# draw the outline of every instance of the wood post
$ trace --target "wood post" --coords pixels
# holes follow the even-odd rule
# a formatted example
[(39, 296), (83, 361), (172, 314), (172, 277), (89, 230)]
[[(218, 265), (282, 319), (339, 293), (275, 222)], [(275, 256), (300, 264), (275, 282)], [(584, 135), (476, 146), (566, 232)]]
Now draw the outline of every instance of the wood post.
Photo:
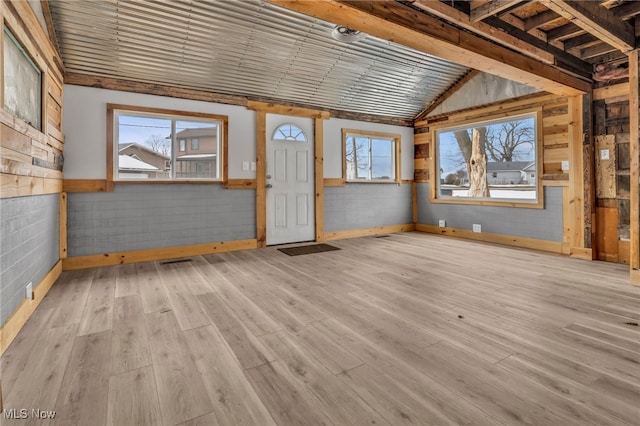
[(639, 50), (637, 49), (630, 53), (629, 58), (629, 65), (630, 73), (629, 77), (630, 109), (630, 210), (630, 257), (631, 283), (635, 285), (640, 285), (640, 111), (639, 98), (640, 94), (639, 67)]

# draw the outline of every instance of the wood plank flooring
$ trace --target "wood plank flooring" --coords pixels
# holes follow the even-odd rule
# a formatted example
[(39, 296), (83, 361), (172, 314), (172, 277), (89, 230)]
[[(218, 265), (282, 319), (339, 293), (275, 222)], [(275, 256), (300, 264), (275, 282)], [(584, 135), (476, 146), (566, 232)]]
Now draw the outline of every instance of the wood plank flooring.
[[(178, 263), (153, 262), (64, 273), (2, 358), (0, 369), (5, 409), (28, 409), (26, 420), (0, 419), (1, 424), (116, 425), (557, 425), (640, 425), (640, 289), (629, 286), (627, 266), (578, 260), (543, 253), (419, 233), (401, 233), (382, 238), (371, 237), (331, 242), (343, 250), (291, 257), (272, 248), (197, 257)], [(57, 412), (53, 420), (33, 419), (31, 409)]]

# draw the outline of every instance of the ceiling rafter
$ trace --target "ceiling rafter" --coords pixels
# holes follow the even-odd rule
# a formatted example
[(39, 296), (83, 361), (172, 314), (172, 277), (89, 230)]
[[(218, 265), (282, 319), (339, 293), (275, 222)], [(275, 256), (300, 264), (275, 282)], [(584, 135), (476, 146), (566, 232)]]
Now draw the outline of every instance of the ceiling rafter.
[(440, 1), (426, 0), (416, 0), (411, 3), (416, 7), (438, 17), (452, 22), (461, 27), (482, 35), (491, 40), (511, 47), (515, 50), (549, 64), (555, 63), (553, 53), (546, 51), (545, 49), (539, 48), (521, 40), (507, 32), (497, 31), (491, 26), (483, 22), (473, 22), (467, 14)]
[(612, 11), (600, 6), (599, 2), (580, 1), (570, 0), (544, 0), (540, 2), (550, 9), (563, 16), (588, 32), (594, 35), (606, 43), (624, 52), (628, 52), (635, 49), (635, 32), (632, 26), (616, 17)]
[(540, 13), (528, 18), (524, 22), (524, 27), (525, 31), (529, 31), (533, 29), (549, 23), (559, 19), (564, 19), (562, 16), (551, 10), (547, 10), (547, 11)]
[(524, 0), (490, 0), (490, 1), (480, 5), (476, 5), (476, 2), (472, 1), (471, 6), (470, 18), (474, 22), (480, 21), (490, 16), (497, 14), (520, 4)]

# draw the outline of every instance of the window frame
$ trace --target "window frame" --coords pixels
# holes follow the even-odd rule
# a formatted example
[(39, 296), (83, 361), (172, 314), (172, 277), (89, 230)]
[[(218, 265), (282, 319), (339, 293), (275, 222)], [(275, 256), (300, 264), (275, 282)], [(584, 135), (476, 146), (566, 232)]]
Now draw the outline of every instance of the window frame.
[[(538, 209), (544, 209), (544, 187), (543, 183), (544, 153), (544, 141), (542, 107), (535, 107), (510, 111), (487, 117), (466, 118), (462, 120), (439, 123), (434, 123), (430, 129), (430, 165), (432, 172), (429, 180), (430, 192), (430, 203), (436, 203), (507, 207)], [(514, 120), (525, 116), (534, 116), (534, 121), (536, 150), (535, 154), (536, 164), (535, 170), (536, 198), (529, 201), (524, 201), (520, 199), (498, 198), (476, 198), (470, 197), (460, 198), (439, 196), (439, 178), (438, 133), (451, 131), (457, 129), (473, 127)]]
[[(2, 91), (0, 97), (2, 101), (2, 108), (10, 114), (23, 121), (39, 132), (44, 133), (45, 129), (46, 116), (45, 111), (45, 100), (46, 68), (44, 68), (31, 56), (27, 47), (21, 41), (14, 31), (3, 21), (2, 30), (0, 40), (2, 43), (2, 56), (0, 62), (3, 68), (2, 72), (3, 76), (2, 80), (3, 84)], [(4, 67), (7, 65), (6, 54), (4, 47), (5, 39), (8, 39), (17, 49), (36, 72), (38, 76), (38, 82), (37, 86), (38, 92), (36, 98), (39, 105), (37, 115), (38, 123), (35, 124), (30, 122), (27, 117), (24, 117), (9, 109), (6, 104), (6, 85), (5, 72)]]
[[(343, 184), (359, 183), (368, 184), (399, 184), (401, 181), (401, 135), (397, 134), (381, 132), (342, 128), (342, 180)], [(391, 179), (347, 179), (347, 154), (346, 141), (349, 136), (353, 136), (366, 137), (374, 139), (385, 139), (392, 140), (394, 145), (392, 151), (394, 155), (393, 162), (395, 176)]]
[(199, 138), (192, 138), (191, 137), (190, 142), (191, 151), (199, 150)]
[[(228, 177), (228, 116), (224, 115), (145, 107), (108, 103), (107, 108), (107, 168), (106, 191), (112, 191), (114, 184), (211, 184), (227, 183)], [(221, 163), (219, 179), (180, 179), (128, 180), (116, 179), (117, 174), (115, 158), (117, 146), (115, 125), (117, 124), (115, 119), (116, 113), (123, 113), (154, 115), (163, 116), (168, 119), (183, 120), (203, 119), (208, 120), (215, 120), (220, 122), (220, 130), (219, 151), (216, 157)], [(172, 151), (171, 159), (172, 165), (175, 161)]]

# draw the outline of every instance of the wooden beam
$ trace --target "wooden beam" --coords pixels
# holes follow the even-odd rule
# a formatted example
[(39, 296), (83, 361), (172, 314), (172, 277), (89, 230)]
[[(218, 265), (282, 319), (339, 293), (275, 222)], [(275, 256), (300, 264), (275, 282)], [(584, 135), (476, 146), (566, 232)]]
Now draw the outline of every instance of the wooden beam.
[(261, 248), (266, 246), (266, 158), (266, 112), (262, 110), (256, 111), (256, 233), (257, 247)]
[(625, 20), (630, 19), (640, 14), (640, 2), (636, 1), (627, 1), (627, 2), (613, 8), (611, 10), (616, 17)]
[(324, 188), (324, 159), (323, 155), (324, 149), (324, 120), (321, 118), (314, 118), (314, 140), (315, 162), (314, 174), (315, 174), (315, 232), (316, 241), (320, 242), (324, 241)]
[(440, 1), (432, 0), (416, 0), (411, 4), (433, 15), (451, 22), (468, 30), (472, 31), (500, 44), (507, 46), (519, 52), (548, 64), (555, 64), (554, 55), (550, 52), (526, 42), (505, 31), (497, 31), (489, 24), (482, 22), (473, 22), (467, 14)]
[(548, 41), (556, 41), (563, 40), (585, 33), (585, 30), (576, 25), (572, 23), (568, 23), (557, 28), (555, 28), (547, 32), (547, 37)]
[(639, 102), (640, 92), (640, 84), (639, 71), (640, 65), (639, 50), (635, 49), (629, 56), (629, 63), (630, 73), (629, 82), (630, 104), (630, 178), (631, 185), (630, 192), (630, 267), (632, 271), (632, 280), (640, 274), (640, 231), (640, 106)]
[(599, 2), (564, 0), (545, 0), (541, 2), (550, 9), (564, 17), (608, 44), (624, 52), (629, 52), (635, 48), (635, 37), (634, 28), (628, 23), (618, 18), (609, 10), (600, 6)]
[(395, 42), (425, 53), (431, 54), (465, 66), (483, 71), (564, 96), (580, 94), (591, 91), (591, 82), (572, 76), (562, 70), (510, 50), (448, 24), (406, 5), (391, 0), (369, 1), (346, 1), (330, 0), (316, 1), (294, 0), (267, 0), (271, 3), (312, 16), (352, 28), (382, 39)]
[(252, 110), (269, 112), (270, 113), (284, 115), (292, 115), (301, 117), (320, 118), (328, 119), (331, 115), (326, 111), (316, 109), (304, 108), (270, 102), (271, 103), (254, 101), (248, 101), (247, 108)]
[(524, 20), (524, 27), (525, 31), (529, 31), (538, 27), (549, 23), (559, 19), (564, 19), (563, 17), (552, 10), (547, 10)]
[(430, 105), (424, 110), (415, 117), (416, 122), (417, 121), (425, 119), (428, 115), (430, 113), (447, 99), (454, 94), (462, 87), (474, 77), (480, 73), (476, 70), (471, 70), (466, 74), (459, 80), (453, 85)]
[(568, 98), (568, 111), (572, 121), (568, 127), (569, 155), (569, 173), (570, 177), (569, 196), (569, 222), (563, 226), (570, 228), (570, 236), (569, 243), (571, 247), (580, 248), (584, 248), (585, 235), (584, 206), (584, 194), (583, 157), (582, 112), (582, 100), (580, 96)]
[(59, 57), (60, 55), (60, 50), (54, 25), (49, 3), (49, 0), (40, 0), (41, 6), (45, 20), (48, 34), (50, 41), (54, 48)]
[(504, 10), (509, 9), (521, 3), (523, 0), (492, 0), (488, 2), (478, 6), (478, 3), (473, 1), (471, 3), (471, 8), (470, 17), (472, 21), (476, 22), (486, 18), (487, 17), (497, 14)]

